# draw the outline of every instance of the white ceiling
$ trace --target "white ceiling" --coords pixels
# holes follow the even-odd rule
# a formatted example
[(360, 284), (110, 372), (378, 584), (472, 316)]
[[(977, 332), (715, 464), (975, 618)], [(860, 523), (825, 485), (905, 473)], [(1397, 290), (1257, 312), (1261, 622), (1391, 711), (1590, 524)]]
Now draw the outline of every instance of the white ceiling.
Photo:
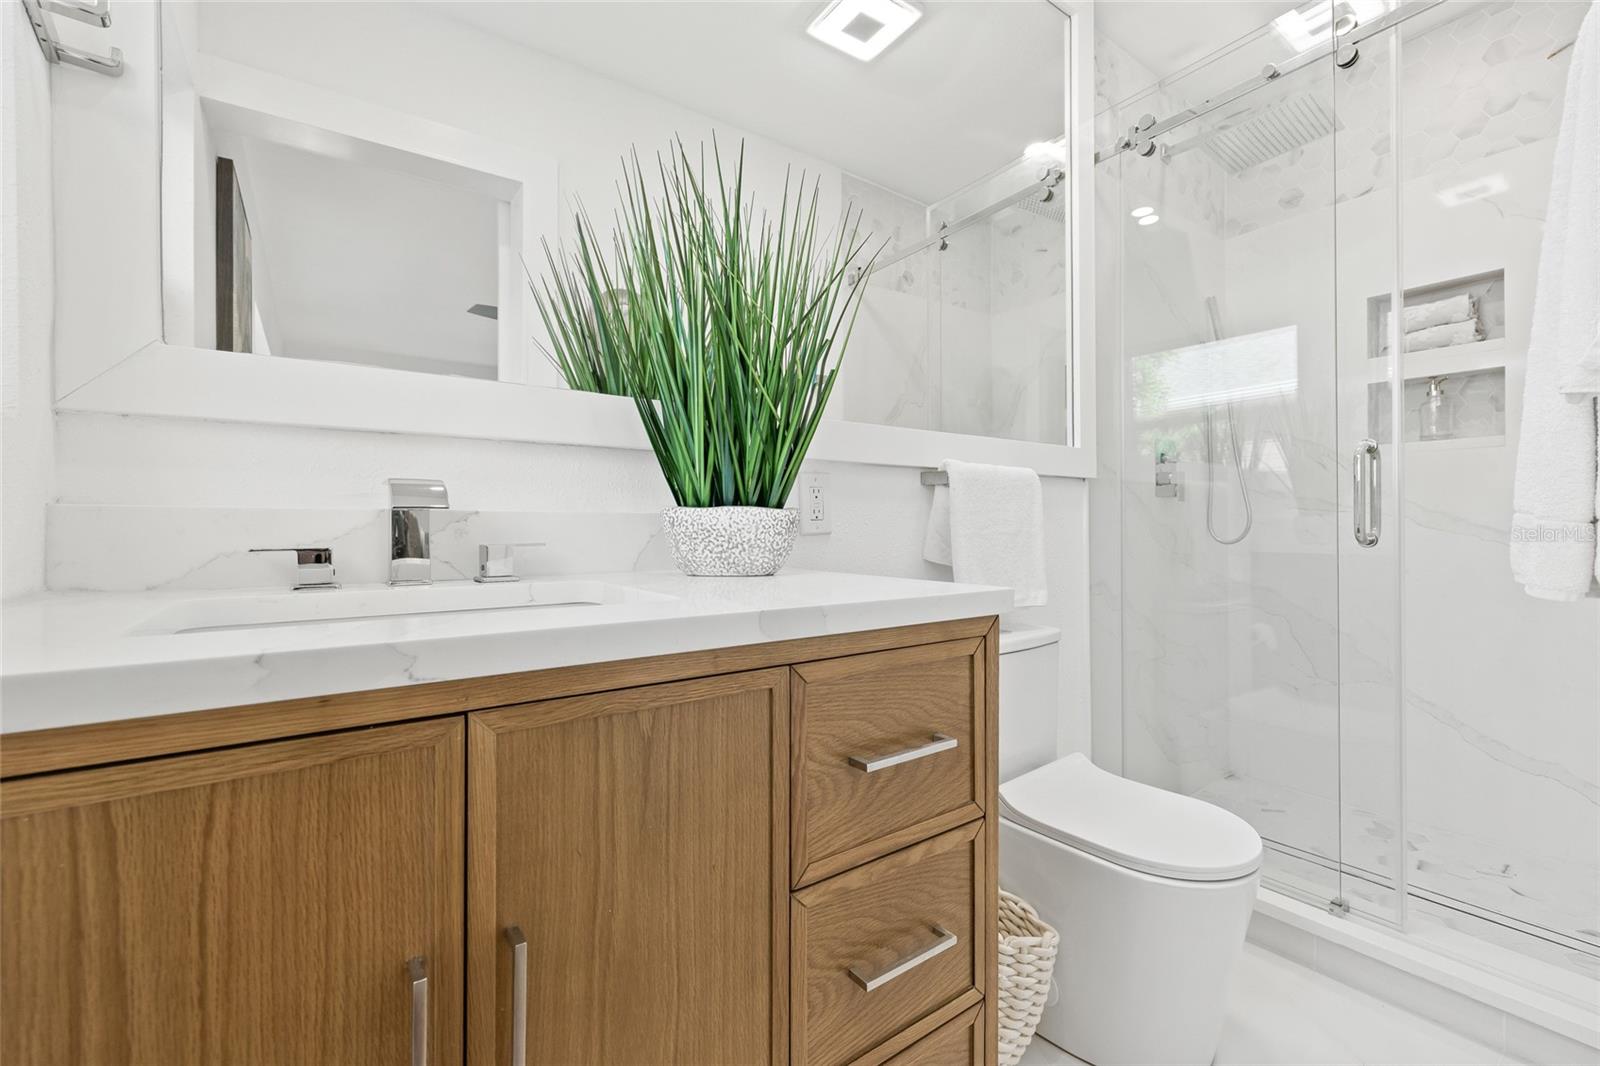
[(768, 0), (764, 2), (687, 2), (683, 0), (513, 3), (453, 0), (428, 5), (445, 15), (799, 150), (924, 202), (936, 201), (1015, 160), (1029, 143), (1058, 137), (1064, 128), (1064, 16), (1046, 0), (1002, 0), (922, 3), (923, 19), (876, 60), (863, 64), (808, 37), (804, 27), (825, 6), (815, 0)]
[(1200, 2), (1196, 0), (1097, 0), (1095, 6), (1096, 32), (1108, 36), (1140, 62), (1158, 79), (1167, 77), (1216, 50), (1261, 29), (1278, 16), (1302, 4), (1283, 0), (1231, 0), (1227, 2)]

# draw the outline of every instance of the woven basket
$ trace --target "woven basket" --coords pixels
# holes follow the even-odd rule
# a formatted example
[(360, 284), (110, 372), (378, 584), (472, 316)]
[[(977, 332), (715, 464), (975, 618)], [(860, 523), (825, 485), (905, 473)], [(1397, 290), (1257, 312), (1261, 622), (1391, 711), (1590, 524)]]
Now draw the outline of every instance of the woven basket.
[(1035, 910), (1021, 898), (1001, 889), (999, 896), (999, 993), (997, 999), (999, 1039), (999, 1061), (1002, 1066), (1016, 1066), (1034, 1035), (1049, 993), (1060, 938), (1055, 929), (1042, 921)]

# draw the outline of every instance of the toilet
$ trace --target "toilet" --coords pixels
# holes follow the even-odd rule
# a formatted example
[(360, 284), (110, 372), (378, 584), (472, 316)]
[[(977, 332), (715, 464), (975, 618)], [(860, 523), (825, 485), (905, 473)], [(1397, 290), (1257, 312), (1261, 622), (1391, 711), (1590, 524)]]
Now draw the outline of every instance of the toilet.
[(1262, 854), (1261, 839), (1248, 822), (1200, 800), (1119, 777), (1097, 767), (1080, 753), (1056, 758), (1059, 631), (1045, 627), (1003, 628), (1000, 641), (1001, 886), (1027, 900), (1062, 935), (1053, 986), (1037, 1034), (1095, 1066), (1211, 1063), (1221, 1035), (1230, 973), (1241, 953), (1258, 883)]

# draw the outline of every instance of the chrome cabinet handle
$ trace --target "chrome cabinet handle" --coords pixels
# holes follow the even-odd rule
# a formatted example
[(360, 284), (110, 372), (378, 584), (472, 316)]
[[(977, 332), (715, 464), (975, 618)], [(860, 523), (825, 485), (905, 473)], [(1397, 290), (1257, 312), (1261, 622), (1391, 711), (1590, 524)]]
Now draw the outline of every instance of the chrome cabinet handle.
[(941, 926), (933, 925), (930, 930), (938, 937), (932, 944), (894, 963), (887, 968), (872, 976), (865, 975), (859, 966), (851, 966), (848, 971), (850, 978), (864, 991), (871, 992), (892, 980), (914, 969), (955, 946), (959, 938)]
[(515, 1066), (525, 1066), (526, 1055), (528, 979), (527, 964), (527, 941), (519, 925), (511, 925), (505, 929), (505, 938), (512, 948), (513, 960), (513, 1018), (511, 1063)]
[(412, 996), (411, 1059), (413, 1066), (427, 1066), (428, 972), (426, 958), (419, 956), (410, 959), (407, 964)]
[(1354, 454), (1352, 471), (1354, 495), (1354, 539), (1363, 547), (1374, 547), (1379, 541), (1381, 533), (1381, 453), (1377, 442), (1369, 437), (1358, 444)]
[(928, 757), (958, 747), (958, 739), (947, 735), (935, 733), (929, 743), (885, 755), (875, 757), (853, 756), (848, 757), (849, 765), (861, 771), (870, 774), (894, 766)]

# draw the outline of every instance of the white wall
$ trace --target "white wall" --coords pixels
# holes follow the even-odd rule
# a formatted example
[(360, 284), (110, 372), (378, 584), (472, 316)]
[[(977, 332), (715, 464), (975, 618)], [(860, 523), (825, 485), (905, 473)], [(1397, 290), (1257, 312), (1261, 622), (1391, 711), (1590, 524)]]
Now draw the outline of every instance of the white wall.
[[(635, 517), (670, 502), (654, 459), (644, 452), (65, 413), (56, 419), (58, 503), (49, 550), (64, 563), (118, 547), (118, 509), (132, 522), (148, 507), (199, 508), (197, 519), (233, 508), (372, 510), (387, 507), (384, 480), (395, 475), (443, 478), (456, 508), (513, 512), (602, 512)], [(621, 86), (401, 5), (384, 5), (382, 19), (334, 3), (316, 35), (282, 32), (265, 6), (239, 5), (201, 33), (218, 53), (239, 62), (279, 64), (279, 72), (359, 97), (382, 85), (379, 102), (488, 136), (510, 139), (559, 157), (563, 200), (576, 190), (600, 210), (609, 204), (620, 153), (631, 143), (662, 144), (675, 132), (692, 144), (710, 130), (709, 121)], [(62, 76), (74, 90), (57, 104), (56, 189), (98, 189), (99, 198), (57, 219), (63, 332), (55, 349), (62, 390), (78, 385), (159, 334), (154, 87), (154, 31), (143, 5), (127, 5), (112, 33), (127, 55), (129, 75), (117, 83), (78, 71)], [(800, 539), (793, 566), (939, 578), (949, 573), (919, 558), (930, 493), (909, 468), (830, 463), (833, 533)], [(1063, 632), (1063, 740), (1071, 747), (1087, 746), (1085, 484), (1074, 479), (1046, 479), (1050, 606), (1019, 612), (1019, 620), (1061, 625)], [(251, 527), (226, 521), (193, 523), (185, 551), (202, 558), (254, 546)], [(99, 159), (83, 150), (94, 140), (106, 147)], [(383, 47), (373, 41), (375, 26), (392, 37)], [(94, 522), (73, 521), (87, 509), (96, 509)], [(767, 144), (766, 159), (787, 158)], [(107, 166), (124, 178), (107, 184)]]
[(44, 582), (44, 508), (53, 480), (50, 358), (53, 283), (50, 162), (51, 154), (50, 73), (20, 5), (8, 5), (0, 20), (0, 237), (0, 417), (0, 476), (3, 480), (0, 595), (10, 596), (41, 588)]

